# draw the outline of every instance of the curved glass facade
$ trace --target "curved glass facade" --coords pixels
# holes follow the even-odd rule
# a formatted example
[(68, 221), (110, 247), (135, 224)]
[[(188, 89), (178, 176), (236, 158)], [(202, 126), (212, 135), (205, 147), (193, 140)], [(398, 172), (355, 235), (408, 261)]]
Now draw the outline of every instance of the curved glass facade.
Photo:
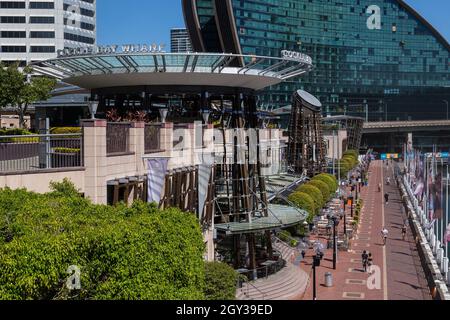
[[(363, 117), (371, 121), (439, 119), (447, 117), (446, 100), (450, 100), (450, 45), (428, 23), (402, 1), (396, 0), (231, 0), (241, 49), (244, 54), (279, 56), (282, 50), (298, 51), (312, 56), (316, 69), (306, 76), (272, 87), (261, 94), (263, 105), (274, 107), (289, 105), (292, 93), (298, 89), (306, 90), (319, 98), (324, 106), (324, 113), (330, 115), (343, 114)], [(214, 0), (196, 2), (209, 3), (209, 16), (214, 10)], [(200, 20), (205, 17), (198, 10)]]

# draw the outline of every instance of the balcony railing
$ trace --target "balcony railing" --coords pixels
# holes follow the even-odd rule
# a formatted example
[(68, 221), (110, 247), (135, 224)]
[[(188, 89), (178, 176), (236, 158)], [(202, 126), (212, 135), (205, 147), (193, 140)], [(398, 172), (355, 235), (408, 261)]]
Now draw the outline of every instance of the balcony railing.
[(130, 153), (130, 133), (131, 123), (108, 123), (106, 131), (107, 145), (107, 155), (110, 156), (121, 155)]
[(32, 171), (48, 169), (65, 168), (74, 168), (83, 166), (83, 151), (82, 134), (49, 134), (47, 135), (5, 136), (0, 136), (0, 173), (8, 173), (22, 171)]
[(161, 150), (161, 124), (146, 124), (145, 126), (145, 130), (144, 134), (145, 136), (144, 140), (145, 146), (145, 153), (149, 153), (156, 152)]

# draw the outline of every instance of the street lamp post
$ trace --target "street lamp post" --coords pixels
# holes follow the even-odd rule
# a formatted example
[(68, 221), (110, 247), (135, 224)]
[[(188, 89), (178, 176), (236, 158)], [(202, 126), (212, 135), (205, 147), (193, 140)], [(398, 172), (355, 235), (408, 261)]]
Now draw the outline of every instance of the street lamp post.
[(316, 267), (319, 267), (320, 265), (320, 258), (316, 252), (316, 255), (313, 256), (313, 300), (317, 300), (317, 296), (316, 281)]
[(89, 111), (91, 115), (91, 118), (92, 120), (95, 119), (95, 116), (97, 112), (97, 110), (99, 103), (98, 101), (89, 101), (88, 104)]
[(337, 266), (337, 242), (336, 235), (337, 237), (336, 230), (336, 226), (338, 222), (336, 216), (334, 216), (332, 217), (333, 225), (333, 269), (336, 270)]
[(345, 204), (345, 198), (344, 201), (344, 235), (347, 236), (347, 223), (346, 219)]

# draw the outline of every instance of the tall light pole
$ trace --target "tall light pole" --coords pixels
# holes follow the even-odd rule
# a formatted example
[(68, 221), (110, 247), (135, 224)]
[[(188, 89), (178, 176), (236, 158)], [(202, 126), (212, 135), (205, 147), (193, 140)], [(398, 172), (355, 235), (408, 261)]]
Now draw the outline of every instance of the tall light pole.
[(367, 100), (364, 100), (366, 115), (366, 123), (370, 121), (368, 120), (369, 118), (368, 105)]
[(443, 100), (443, 101), (446, 105), (446, 119), (449, 120), (449, 104), (448, 100)]
[(338, 222), (336, 216), (334, 216), (332, 217), (333, 225), (333, 269), (336, 270), (337, 268), (337, 240), (336, 227)]

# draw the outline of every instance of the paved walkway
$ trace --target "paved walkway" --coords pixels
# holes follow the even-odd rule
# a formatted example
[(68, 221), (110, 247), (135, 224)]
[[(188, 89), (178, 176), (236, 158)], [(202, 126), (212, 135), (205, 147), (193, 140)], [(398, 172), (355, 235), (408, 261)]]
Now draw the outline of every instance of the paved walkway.
[[(361, 216), (358, 232), (351, 243), (349, 252), (340, 251), (338, 255), (337, 271), (332, 269), (332, 250), (327, 250), (321, 265), (317, 270), (317, 300), (418, 300), (431, 299), (417, 255), (417, 251), (409, 233), (406, 241), (401, 240), (401, 227), (406, 216), (402, 214), (399, 191), (395, 185), (385, 186), (385, 177), (390, 176), (393, 182), (393, 172), (391, 167), (383, 167), (382, 161), (374, 161), (369, 171), (369, 185), (362, 188), (361, 196), (364, 200), (364, 206)], [(364, 249), (372, 253), (374, 266), (372, 275), (363, 271), (361, 260), (361, 255)], [(313, 253), (311, 249), (301, 267), (308, 273), (311, 269)], [(334, 286), (330, 288), (325, 287), (325, 272), (333, 273)], [(384, 225), (389, 231), (387, 245), (383, 246), (380, 233)], [(312, 280), (305, 293), (304, 300), (312, 300)], [(390, 201), (388, 205), (384, 205), (384, 192), (390, 193)], [(383, 192), (378, 192), (378, 183), (383, 185)], [(346, 211), (347, 217), (351, 219), (349, 210)], [(343, 226), (339, 226), (340, 232), (343, 233)], [(322, 238), (322, 243), (327, 243)]]

